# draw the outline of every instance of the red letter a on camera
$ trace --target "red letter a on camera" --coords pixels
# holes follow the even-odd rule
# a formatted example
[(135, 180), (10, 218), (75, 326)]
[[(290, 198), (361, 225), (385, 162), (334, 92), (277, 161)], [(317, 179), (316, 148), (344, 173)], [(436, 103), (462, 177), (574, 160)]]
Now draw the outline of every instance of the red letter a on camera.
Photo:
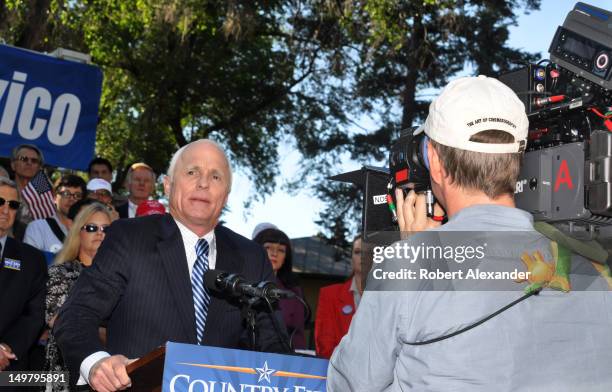
[(567, 184), (567, 185), (570, 190), (574, 188), (571, 176), (569, 170), (568, 165), (566, 160), (563, 160), (560, 165), (556, 178), (554, 191), (557, 192), (563, 183)]

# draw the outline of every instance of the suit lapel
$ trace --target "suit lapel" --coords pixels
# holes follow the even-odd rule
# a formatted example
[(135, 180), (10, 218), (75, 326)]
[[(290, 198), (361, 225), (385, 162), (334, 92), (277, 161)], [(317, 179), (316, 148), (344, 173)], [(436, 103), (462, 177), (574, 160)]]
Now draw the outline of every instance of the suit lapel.
[(215, 267), (215, 269), (229, 272), (238, 273), (242, 271), (242, 266), (243, 264), (240, 255), (235, 248), (235, 244), (230, 239), (226, 232), (227, 229), (219, 225), (215, 229), (215, 237), (217, 253)]
[(166, 214), (162, 222), (162, 226), (160, 232), (160, 241), (157, 246), (168, 281), (171, 293), (176, 302), (185, 333), (191, 343), (196, 343), (195, 321), (193, 297), (190, 278), (183, 241), (178, 228), (171, 215)]
[(13, 238), (9, 237), (7, 237), (2, 254), (2, 258), (4, 258), (8, 256), (9, 258), (14, 257), (18, 253), (17, 242)]
[(14, 277), (14, 274), (10, 273), (10, 271), (5, 271), (5, 258), (15, 258), (18, 252), (17, 245), (14, 239), (9, 237), (6, 239), (0, 262), (0, 287), (7, 287), (9, 282), (8, 281), (9, 277)]
[[(237, 309), (228, 302), (227, 297), (212, 290), (211, 295), (211, 301), (206, 322), (204, 337), (204, 345), (217, 344), (222, 340), (224, 322), (227, 322), (228, 311)], [(215, 231), (216, 254), (215, 270), (219, 270), (234, 273), (242, 273), (242, 260), (239, 254), (235, 249), (235, 245), (226, 233), (226, 229), (221, 226), (216, 226)]]

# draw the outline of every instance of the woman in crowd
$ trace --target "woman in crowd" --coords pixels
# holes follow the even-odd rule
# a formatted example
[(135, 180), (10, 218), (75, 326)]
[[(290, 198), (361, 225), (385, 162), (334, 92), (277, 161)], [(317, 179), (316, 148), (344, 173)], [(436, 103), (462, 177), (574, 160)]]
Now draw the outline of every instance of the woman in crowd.
[[(106, 228), (110, 225), (112, 217), (107, 207), (99, 203), (95, 202), (89, 205), (84, 206), (76, 216), (66, 238), (62, 249), (55, 258), (54, 263), (49, 269), (49, 279), (47, 283), (47, 291), (45, 319), (50, 329), (53, 327), (59, 309), (64, 303), (71, 289), (83, 269), (89, 267), (105, 235)], [(61, 356), (53, 335), (51, 333), (46, 348), (45, 369), (49, 371), (68, 371)], [(68, 390), (66, 385), (57, 384), (52, 386), (53, 392)]]
[[(290, 239), (285, 233), (275, 228), (267, 228), (258, 233), (253, 240), (263, 246), (266, 250), (279, 286), (279, 288), (290, 290), (294, 292), (298, 297), (303, 298), (302, 290), (299, 286), (296, 278), (292, 271), (292, 252)], [(292, 299), (280, 299), (279, 305), (290, 339), (292, 349), (306, 349), (306, 344), (304, 332), (305, 324), (305, 309), (298, 299), (294, 298)]]
[[(353, 272), (351, 278), (345, 282), (322, 287), (320, 291), (315, 321), (315, 343), (317, 356), (325, 358), (330, 358), (332, 353), (342, 338), (348, 331), (350, 324), (358, 306), (363, 291), (362, 256), (362, 241), (359, 235), (353, 240), (352, 253), (352, 266)], [(366, 275), (368, 271), (364, 271)]]

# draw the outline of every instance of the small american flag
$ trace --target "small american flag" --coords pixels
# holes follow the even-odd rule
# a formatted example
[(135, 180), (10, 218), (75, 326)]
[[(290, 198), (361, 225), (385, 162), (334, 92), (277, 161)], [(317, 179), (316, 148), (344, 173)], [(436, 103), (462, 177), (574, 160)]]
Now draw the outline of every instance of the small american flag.
[(41, 169), (30, 181), (22, 191), (22, 196), (27, 203), (34, 218), (35, 219), (42, 219), (56, 215), (55, 214), (56, 207), (55, 205), (50, 182), (44, 172)]

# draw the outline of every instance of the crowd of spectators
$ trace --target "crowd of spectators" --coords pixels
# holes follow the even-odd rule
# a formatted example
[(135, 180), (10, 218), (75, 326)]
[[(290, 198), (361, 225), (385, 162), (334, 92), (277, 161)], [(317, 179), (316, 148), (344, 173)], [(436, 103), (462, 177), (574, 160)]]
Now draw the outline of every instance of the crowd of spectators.
[[(22, 289), (24, 299), (0, 326), (0, 370), (40, 370), (67, 371), (52, 331), (57, 315), (82, 271), (92, 265), (98, 248), (104, 239), (106, 229), (114, 220), (166, 213), (166, 206), (153, 198), (157, 176), (152, 167), (142, 161), (129, 166), (125, 182), (126, 196), (113, 191), (113, 166), (107, 159), (98, 156), (90, 162), (86, 176), (75, 173), (60, 173), (52, 185), (54, 215), (41, 219), (33, 219), (30, 209), (20, 193), (44, 166), (43, 153), (35, 145), (21, 145), (14, 149), (10, 167), (13, 181), (8, 170), (0, 166), (0, 222), (5, 221), (0, 230), (0, 256), (7, 258), (14, 242), (19, 245), (20, 253), (29, 265), (36, 259), (40, 268), (27, 272), (32, 275)], [(293, 270), (293, 253), (290, 238), (273, 224), (265, 223), (257, 226), (251, 238), (264, 248), (279, 287), (294, 292), (297, 298), (280, 300), (278, 305), (288, 331), (291, 348), (297, 350), (313, 348), (308, 346), (305, 330), (310, 324), (310, 309), (304, 305), (304, 293)], [(317, 315), (316, 351), (319, 356), (328, 357), (345, 333), (358, 303), (361, 292), (359, 269), (360, 240), (356, 239), (353, 249), (354, 273), (346, 283), (324, 289), (321, 293), (335, 293), (335, 287), (343, 287), (338, 297), (319, 305), (321, 315)], [(28, 322), (29, 333), (28, 344), (12, 342), (13, 327)], [(0, 284), (0, 305), (9, 297), (9, 286)], [(54, 391), (66, 390), (67, 385), (57, 384), (49, 387)], [(3, 267), (0, 271), (0, 281), (11, 278)], [(346, 296), (345, 306), (328, 307), (336, 300), (344, 301)], [(105, 341), (105, 328), (100, 326), (100, 340)], [(1, 250), (8, 237), (9, 246)]]

